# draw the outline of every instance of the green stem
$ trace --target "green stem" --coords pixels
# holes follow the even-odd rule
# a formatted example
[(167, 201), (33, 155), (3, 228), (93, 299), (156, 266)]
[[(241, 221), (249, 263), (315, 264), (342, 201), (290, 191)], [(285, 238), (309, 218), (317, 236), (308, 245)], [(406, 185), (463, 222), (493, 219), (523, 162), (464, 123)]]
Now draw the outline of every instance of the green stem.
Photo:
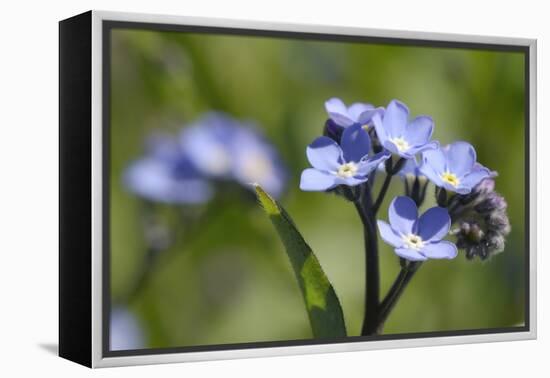
[(381, 331), (388, 317), (411, 280), (421, 265), (421, 262), (412, 262), (402, 268), (392, 286), (380, 306), (378, 322), (378, 331)]
[(375, 216), (381, 205), (383, 201), (388, 189), (391, 182), (392, 177), (401, 170), (407, 159), (401, 158), (393, 165), (391, 156), (386, 162), (386, 176), (383, 183), (377, 198), (373, 206), (372, 205), (372, 210), (373, 216)]
[(387, 173), (381, 188), (378, 196), (372, 208), (372, 213), (376, 214), (380, 207), (383, 201), (392, 179), (393, 175), (389, 173)]
[(361, 335), (369, 335), (376, 334), (378, 319), (380, 283), (377, 234), (374, 225), (374, 217), (372, 211), (372, 199), (369, 184), (363, 184), (360, 198), (354, 202), (355, 206), (363, 224), (365, 255), (365, 303), (364, 318), (361, 333)]

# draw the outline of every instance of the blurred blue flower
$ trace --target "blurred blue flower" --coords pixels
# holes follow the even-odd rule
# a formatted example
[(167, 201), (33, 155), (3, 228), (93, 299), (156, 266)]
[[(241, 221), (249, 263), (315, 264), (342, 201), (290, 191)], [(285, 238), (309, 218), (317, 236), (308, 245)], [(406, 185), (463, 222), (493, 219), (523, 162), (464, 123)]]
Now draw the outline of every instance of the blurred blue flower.
[(427, 116), (418, 116), (409, 123), (409, 110), (406, 105), (396, 100), (392, 100), (385, 111), (383, 117), (376, 113), (373, 115), (372, 119), (380, 144), (389, 151), (402, 157), (409, 159), (414, 157), (417, 153), (438, 147), (438, 142), (431, 140), (433, 129), (433, 121), (431, 117)]
[(267, 142), (252, 124), (241, 123), (222, 113), (212, 113), (207, 114), (189, 127), (184, 129), (181, 134), (180, 140), (183, 149), (201, 173), (208, 177), (230, 180), (234, 180), (247, 187), (252, 183), (256, 183), (260, 185), (275, 198), (279, 197), (284, 190), (287, 180), (287, 172), (277, 151), (274, 146)]
[(389, 158), (390, 154), (386, 152), (382, 152), (373, 156), (368, 155), (371, 148), (371, 143), (369, 135), (358, 123), (345, 129), (342, 136), (341, 146), (330, 138), (323, 136), (316, 139), (313, 143), (309, 145), (306, 151), (308, 159), (313, 168), (304, 169), (301, 176), (300, 188), (305, 191), (325, 191), (340, 185), (355, 186), (367, 181), (369, 173), (373, 170), (383, 161)]
[(143, 332), (135, 316), (125, 308), (119, 307), (112, 309), (110, 316), (110, 350), (114, 351), (117, 350), (128, 350), (141, 349), (145, 347)]
[(250, 187), (251, 182), (259, 185), (274, 198), (279, 198), (282, 194), (286, 186), (288, 175), (285, 167), (276, 149), (270, 144), (260, 135), (252, 129), (240, 128), (234, 135), (232, 143), (233, 167), (233, 174), (236, 180), (243, 185)]
[(337, 98), (332, 98), (325, 102), (325, 108), (331, 120), (337, 125), (344, 128), (356, 124), (358, 124), (367, 128), (369, 127), (372, 118), (375, 113), (383, 114), (383, 108), (375, 108), (373, 105), (365, 103), (355, 103), (347, 107), (341, 99)]
[(409, 261), (421, 261), (429, 259), (453, 259), (457, 254), (457, 247), (449, 241), (442, 240), (449, 232), (451, 221), (448, 211), (441, 207), (432, 207), (419, 217), (417, 206), (411, 198), (404, 196), (399, 196), (392, 201), (389, 208), (389, 224), (383, 221), (378, 220), (378, 228), (382, 239), (395, 248), (395, 254)]
[(182, 147), (193, 163), (204, 175), (216, 178), (230, 178), (233, 172), (232, 149), (232, 143), (235, 132), (238, 130), (239, 126), (234, 120), (220, 113), (208, 113), (190, 126), (184, 128), (180, 135), (180, 139)]
[(472, 145), (466, 142), (458, 141), (444, 147), (433, 150), (425, 151), (422, 156), (423, 160), (421, 170), (435, 185), (460, 194), (469, 194), (473, 188), (484, 179), (489, 177), (493, 177), (496, 173), (489, 170), (476, 162), (476, 152)]
[(210, 184), (203, 179), (195, 167), (182, 150), (180, 146), (175, 139), (164, 135), (156, 135), (148, 140), (148, 150), (145, 156), (132, 163), (126, 170), (124, 174), (124, 182), (126, 187), (135, 194), (152, 201), (173, 204), (197, 204), (206, 202), (212, 197), (213, 190)]

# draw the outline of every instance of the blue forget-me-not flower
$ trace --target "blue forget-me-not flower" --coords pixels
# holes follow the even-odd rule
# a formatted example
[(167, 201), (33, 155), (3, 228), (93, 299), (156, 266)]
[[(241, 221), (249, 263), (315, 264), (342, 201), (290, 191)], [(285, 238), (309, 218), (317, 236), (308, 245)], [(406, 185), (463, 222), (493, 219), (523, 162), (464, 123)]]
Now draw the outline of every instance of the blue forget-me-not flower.
[(355, 186), (367, 181), (369, 173), (373, 170), (383, 161), (389, 158), (390, 154), (385, 151), (370, 157), (371, 143), (369, 135), (358, 123), (346, 128), (343, 132), (340, 145), (330, 138), (323, 136), (318, 138), (308, 146), (306, 151), (308, 159), (313, 168), (306, 169), (302, 172), (300, 188), (305, 191), (325, 191), (340, 185)]
[(235, 133), (232, 140), (233, 172), (234, 179), (243, 185), (248, 186), (252, 183), (257, 183), (275, 198), (279, 198), (285, 189), (288, 177), (286, 168), (283, 164), (278, 152), (273, 145), (269, 143), (259, 134), (253, 128), (240, 128)]
[(370, 104), (364, 103), (354, 103), (348, 107), (344, 103), (340, 98), (331, 98), (325, 102), (325, 108), (330, 119), (337, 125), (344, 128), (356, 124), (367, 127), (368, 128), (372, 118), (375, 113), (383, 113), (383, 108), (377, 108)]
[(418, 210), (416, 204), (411, 198), (404, 196), (399, 196), (392, 201), (389, 207), (389, 224), (383, 221), (378, 220), (378, 229), (383, 240), (395, 248), (395, 254), (409, 261), (423, 261), (429, 259), (451, 259), (457, 256), (457, 247), (449, 241), (442, 240), (449, 232), (451, 221), (448, 211), (444, 208), (438, 207), (430, 208), (418, 218)]
[(422, 156), (423, 160), (421, 170), (435, 185), (460, 194), (468, 194), (479, 183), (486, 178), (494, 176), (494, 173), (476, 162), (476, 152), (472, 145), (466, 142), (458, 141), (444, 147), (424, 152)]
[(126, 187), (135, 194), (151, 201), (172, 204), (199, 204), (207, 201), (213, 196), (213, 190), (208, 181), (204, 179), (182, 149), (176, 139), (161, 135), (155, 135), (148, 140), (147, 154), (134, 162), (127, 168), (124, 174), (124, 182)]
[(204, 175), (213, 178), (230, 178), (233, 171), (232, 150), (232, 143), (233, 137), (239, 126), (236, 121), (223, 114), (211, 112), (201, 118), (182, 130), (180, 137), (181, 145), (191, 160)]
[(190, 159), (205, 176), (219, 179), (234, 180), (245, 186), (254, 183), (258, 183), (269, 193), (276, 198), (281, 195), (285, 187), (287, 179), (287, 172), (277, 151), (272, 145), (265, 140), (252, 124), (242, 123), (222, 113), (213, 112), (207, 114), (192, 125), (182, 131), (180, 139), (183, 147)]
[(384, 113), (383, 118), (380, 114), (375, 113), (372, 118), (376, 133), (381, 145), (386, 149), (393, 153), (407, 159), (413, 158), (418, 153), (426, 150), (438, 148), (438, 141), (431, 141), (433, 130), (433, 121), (431, 117), (427, 116), (418, 116), (409, 122), (409, 110), (406, 105), (401, 102), (393, 99), (389, 104)]

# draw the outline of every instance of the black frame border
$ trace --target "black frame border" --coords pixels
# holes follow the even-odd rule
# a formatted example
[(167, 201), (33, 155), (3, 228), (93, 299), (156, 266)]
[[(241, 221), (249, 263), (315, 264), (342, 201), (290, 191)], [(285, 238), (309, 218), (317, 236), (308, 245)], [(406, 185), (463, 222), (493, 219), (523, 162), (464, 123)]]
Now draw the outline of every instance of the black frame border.
[(91, 171), (92, 135), (92, 98), (91, 94), (92, 76), (92, 12), (88, 11), (59, 22), (59, 199), (59, 305), (58, 309), (59, 313), (59, 356), (86, 366), (92, 367), (92, 306), (91, 302), (92, 284), (92, 270), (90, 264), (92, 253), (91, 245), (92, 209)]
[[(350, 343), (360, 342), (479, 335), (526, 332), (530, 332), (530, 295), (531, 291), (530, 278), (530, 222), (530, 181), (531, 177), (530, 162), (530, 92), (531, 88), (530, 75), (530, 46), (493, 43), (445, 41), (415, 38), (382, 37), (272, 30), (172, 24), (110, 20), (102, 20), (102, 34), (102, 135), (102, 169), (103, 182), (102, 193), (102, 226), (103, 230), (102, 253), (102, 344), (101, 349), (102, 357), (120, 357), (213, 351), (236, 350)], [(126, 29), (173, 32), (281, 38), (305, 40), (381, 44), (405, 46), (479, 50), (507, 52), (518, 52), (524, 54), (524, 85), (525, 97), (524, 102), (525, 202), (525, 246), (524, 279), (525, 296), (524, 311), (524, 325), (516, 327), (471, 329), (451, 331), (440, 331), (370, 336), (350, 336), (343, 338), (311, 339), (189, 346), (113, 351), (109, 350), (110, 336), (109, 332), (111, 303), (110, 288), (110, 131), (111, 110), (110, 101), (111, 77), (111, 33), (112, 29)]]

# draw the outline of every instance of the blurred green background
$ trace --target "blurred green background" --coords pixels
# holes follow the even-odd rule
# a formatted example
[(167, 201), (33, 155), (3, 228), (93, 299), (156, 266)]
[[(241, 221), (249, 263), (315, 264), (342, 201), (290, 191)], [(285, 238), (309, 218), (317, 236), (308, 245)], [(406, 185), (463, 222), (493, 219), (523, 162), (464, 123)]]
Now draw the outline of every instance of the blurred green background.
[[(114, 29), (112, 33), (111, 130), (111, 296), (113, 307), (122, 303), (140, 268), (146, 249), (143, 233), (141, 200), (127, 191), (121, 181), (125, 167), (144, 152), (144, 140), (153, 130), (176, 131), (208, 110), (221, 110), (239, 119), (255, 120), (280, 152), (290, 170), (289, 191), (281, 200), (317, 255), (342, 302), (349, 335), (359, 335), (363, 312), (364, 260), (362, 228), (352, 205), (330, 194), (301, 192), (298, 187), (300, 172), (308, 166), (304, 147), (320, 134), (326, 118), (324, 103), (329, 97), (340, 97), (348, 104), (359, 101), (384, 106), (394, 97), (408, 104), (412, 115), (429, 114), (436, 120), (434, 137), (444, 144), (463, 139), (475, 145), (480, 163), (498, 171), (497, 189), (507, 199), (512, 230), (504, 252), (487, 262), (467, 261), (462, 253), (452, 261), (432, 260), (423, 266), (394, 310), (385, 327), (385, 334), (431, 331), (443, 331), (514, 326), (524, 324), (524, 224), (525, 220), (524, 185), (524, 57), (522, 53), (355, 43)], [(160, 259), (149, 281), (128, 308), (135, 314), (144, 333), (146, 347), (169, 347), (311, 338), (311, 333), (301, 295), (282, 246), (269, 220), (252, 198), (244, 198), (218, 204), (209, 220)], [(399, 264), (393, 252), (381, 242), (382, 296), (398, 274)], [(387, 205), (394, 195), (402, 193), (402, 185), (396, 178), (379, 216), (387, 219)], [(177, 211), (165, 206), (157, 206), (164, 219), (177, 226)], [(432, 206), (433, 185), (424, 208)]]

